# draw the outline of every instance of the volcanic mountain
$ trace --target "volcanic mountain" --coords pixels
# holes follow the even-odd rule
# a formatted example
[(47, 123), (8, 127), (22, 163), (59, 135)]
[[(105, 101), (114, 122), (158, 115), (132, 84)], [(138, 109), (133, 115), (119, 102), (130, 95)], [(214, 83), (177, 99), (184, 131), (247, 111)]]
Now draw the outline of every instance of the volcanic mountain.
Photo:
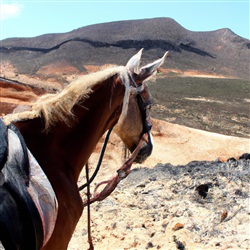
[(142, 65), (151, 62), (169, 51), (169, 56), (158, 74), (156, 83), (150, 86), (154, 100), (153, 117), (159, 119), (204, 130), (231, 135), (248, 136), (249, 110), (248, 105), (250, 52), (250, 41), (235, 34), (228, 28), (206, 32), (195, 32), (187, 30), (171, 18), (157, 18), (150, 19), (104, 23), (83, 27), (66, 33), (54, 34), (48, 34), (31, 38), (11, 38), (0, 41), (1, 64), (0, 75), (0, 114), (12, 112), (19, 105), (30, 105), (39, 96), (47, 92), (57, 92), (78, 76), (102, 69), (114, 65), (125, 65), (130, 57), (143, 47)]
[(249, 79), (250, 47), (250, 41), (237, 35), (227, 28), (208, 32), (193, 32), (186, 29), (179, 24), (175, 20), (168, 18), (156, 18), (154, 19), (149, 19), (129, 21), (123, 21), (99, 24), (83, 27), (66, 33), (56, 34), (46, 34), (41, 36), (30, 38), (13, 38), (2, 40), (0, 45), (1, 61), (1, 77), (6, 77), (18, 80), (17, 76), (24, 75), (46, 80), (50, 80), (64, 84), (71, 80), (70, 76), (85, 73), (96, 68), (105, 64), (112, 64), (124, 65), (130, 56), (140, 49), (144, 47), (144, 62), (151, 61), (158, 57), (162, 56), (166, 50), (170, 52), (167, 62), (163, 67), (169, 69), (165, 72), (182, 73), (188, 71), (203, 72), (203, 74), (222, 75), (233, 78), (238, 78)]

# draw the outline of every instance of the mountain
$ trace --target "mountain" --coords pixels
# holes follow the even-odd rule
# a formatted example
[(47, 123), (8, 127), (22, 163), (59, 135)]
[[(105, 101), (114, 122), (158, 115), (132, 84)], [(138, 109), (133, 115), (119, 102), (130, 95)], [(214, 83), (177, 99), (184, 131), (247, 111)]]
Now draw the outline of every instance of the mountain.
[[(224, 29), (208, 32), (194, 32), (186, 30), (172, 19), (165, 18), (117, 22), (88, 26), (63, 34), (49, 34), (32, 38), (16, 38), (0, 41), (1, 64), (0, 73), (0, 114), (27, 109), (37, 97), (47, 92), (55, 92), (79, 75), (91, 72), (115, 64), (124, 65), (131, 56), (144, 47), (143, 63), (147, 63), (163, 55), (169, 49), (169, 55), (155, 84), (148, 84), (154, 100), (152, 108), (153, 118), (152, 134), (154, 139), (154, 152), (142, 165), (135, 165), (127, 179), (121, 182), (115, 191), (104, 201), (93, 204), (91, 216), (94, 246), (99, 249), (109, 248), (138, 249), (248, 249), (250, 244), (248, 235), (249, 223), (245, 218), (250, 214), (249, 199), (249, 159), (239, 159), (240, 155), (249, 151), (249, 85), (250, 41), (238, 36), (228, 29)], [(124, 151), (123, 144), (116, 134), (111, 134), (101, 169), (94, 182), (98, 183), (107, 179), (124, 163)], [(85, 209), (69, 245), (69, 249), (88, 248), (86, 211)], [(101, 139), (89, 160), (91, 171), (97, 162), (104, 138)], [(206, 197), (200, 195), (199, 190), (204, 185), (209, 187)], [(84, 170), (79, 179), (79, 186), (85, 183)], [(240, 138), (218, 134), (219, 133), (247, 137)], [(198, 78), (184, 77), (193, 75), (202, 76)], [(85, 200), (87, 195), (83, 192), (81, 197)]]
[(161, 69), (161, 74), (157, 74), (157, 83), (149, 85), (153, 98), (152, 117), (165, 121), (203, 130), (235, 136), (249, 137), (249, 87), (250, 41), (238, 36), (228, 29), (223, 29), (207, 32), (193, 32), (186, 29), (170, 18), (157, 18), (151, 19), (105, 23), (83, 27), (67, 33), (55, 34), (48, 34), (31, 38), (13, 38), (0, 41), (1, 64), (0, 73), (0, 114), (23, 110), (29, 107), (37, 97), (47, 92), (57, 92), (74, 79), (80, 75), (89, 73), (113, 65), (125, 65), (130, 57), (143, 47), (142, 65), (152, 61), (169, 51), (169, 55)]
[(0, 45), (1, 61), (2, 66), (1, 73), (1, 77), (9, 77), (12, 71), (11, 79), (18, 80), (18, 75), (27, 75), (37, 79), (50, 80), (63, 84), (67, 83), (72, 79), (68, 76), (77, 75), (88, 72), (93, 67), (101, 66), (105, 64), (115, 64), (124, 65), (133, 54), (140, 49), (144, 47), (144, 52), (143, 59), (145, 63), (163, 55), (166, 50), (170, 52), (167, 62), (163, 67), (167, 73), (172, 72), (182, 73), (188, 71), (203, 72), (204, 74), (221, 75), (232, 78), (236, 78), (249, 79), (250, 49), (250, 41), (244, 38), (238, 36), (228, 29), (223, 29), (207, 32), (193, 32), (184, 28), (171, 18), (157, 18), (151, 19), (105, 23), (93, 25), (80, 28), (67, 33), (55, 34), (46, 34), (41, 36), (30, 38), (14, 38), (2, 40)]

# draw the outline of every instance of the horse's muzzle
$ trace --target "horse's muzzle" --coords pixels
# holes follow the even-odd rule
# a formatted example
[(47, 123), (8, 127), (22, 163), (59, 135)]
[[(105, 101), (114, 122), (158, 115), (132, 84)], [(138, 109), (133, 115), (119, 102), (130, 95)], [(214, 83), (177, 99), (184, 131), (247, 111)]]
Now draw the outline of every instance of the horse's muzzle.
[[(148, 139), (146, 140), (144, 140), (144, 142), (139, 152), (134, 161), (134, 162), (138, 163), (142, 163), (143, 162), (151, 155), (153, 149), (153, 145), (152, 138), (150, 131), (148, 131), (147, 135)], [(146, 137), (146, 134), (142, 135)]]

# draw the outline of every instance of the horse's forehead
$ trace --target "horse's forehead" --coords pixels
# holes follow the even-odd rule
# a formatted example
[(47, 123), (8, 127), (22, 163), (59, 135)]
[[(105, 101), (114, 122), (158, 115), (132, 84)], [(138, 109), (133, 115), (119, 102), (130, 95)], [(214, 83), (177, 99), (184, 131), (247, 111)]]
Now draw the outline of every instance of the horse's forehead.
[(149, 100), (150, 102), (151, 98), (151, 95), (149, 90), (147, 86), (145, 84), (145, 87), (141, 94), (142, 96), (145, 100)]
[(140, 93), (141, 99), (143, 102), (143, 106), (146, 106), (151, 104), (152, 102), (152, 98), (149, 90), (147, 85), (145, 85), (143, 89)]

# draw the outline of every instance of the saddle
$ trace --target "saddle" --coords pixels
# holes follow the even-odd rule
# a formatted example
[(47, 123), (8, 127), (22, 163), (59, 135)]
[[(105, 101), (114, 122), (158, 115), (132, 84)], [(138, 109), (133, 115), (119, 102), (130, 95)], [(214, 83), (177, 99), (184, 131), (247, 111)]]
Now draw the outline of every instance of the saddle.
[(39, 249), (42, 247), (43, 239), (43, 231), (42, 222), (40, 217), (39, 212), (33, 200), (28, 191), (28, 189), (30, 182), (30, 171), (28, 154), (27, 150), (26, 145), (22, 136), (16, 127), (12, 123), (6, 127), (1, 118), (0, 120), (0, 186), (9, 191), (13, 198), (14, 197), (18, 207), (21, 211), (30, 216), (27, 217), (31, 218), (29, 225), (30, 229), (34, 232), (35, 239), (32, 241), (35, 243), (32, 249)]

